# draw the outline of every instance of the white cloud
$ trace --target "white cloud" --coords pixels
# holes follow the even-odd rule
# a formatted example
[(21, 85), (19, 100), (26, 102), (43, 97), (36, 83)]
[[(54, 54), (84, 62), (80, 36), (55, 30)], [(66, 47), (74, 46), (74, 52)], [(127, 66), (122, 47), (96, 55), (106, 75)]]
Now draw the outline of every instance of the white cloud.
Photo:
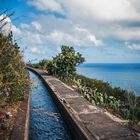
[(34, 21), (29, 24), (22, 23), (20, 26), (22, 32), (22, 36), (20, 37), (22, 37), (22, 41), (26, 42), (26, 44), (27, 44), (32, 47), (32, 46), (41, 45), (45, 42), (43, 42), (44, 40), (44, 35), (40, 33), (40, 32), (42, 28), (41, 24), (39, 22), (35, 21)]
[[(51, 51), (57, 53), (58, 50), (56, 46), (65, 45), (69, 45), (79, 47), (89, 47), (95, 49), (102, 49), (98, 48), (94, 48), (94, 46), (104, 46), (104, 50), (107, 45), (103, 43), (113, 39), (124, 41), (133, 42), (132, 44), (127, 44), (127, 47), (131, 49), (139, 50), (139, 45), (134, 42), (134, 40), (140, 40), (140, 26), (138, 25), (140, 22), (140, 0), (28, 0), (28, 4), (35, 7), (36, 9), (41, 11), (36, 15), (35, 19), (29, 23), (22, 23), (18, 28), (14, 25), (12, 23), (10, 18), (7, 18), (8, 26), (6, 27), (8, 31), (12, 29), (14, 33), (18, 37), (22, 37), (22, 46), (28, 46), (29, 52), (38, 55), (43, 54), (43, 50), (46, 48)], [(65, 15), (66, 18), (62, 18), (61, 16), (57, 16), (56, 12)], [(137, 27), (133, 24), (136, 23)], [(132, 26), (128, 26), (129, 23)]]
[(14, 34), (14, 35), (18, 36), (21, 35), (21, 30), (14, 25), (12, 25), (11, 29)]
[(37, 47), (32, 47), (31, 50), (32, 53), (35, 54), (42, 55), (40, 54), (44, 54), (46, 53)]
[(125, 44), (129, 49), (134, 50), (139, 50), (140, 52), (140, 44), (134, 44), (136, 43), (130, 44), (129, 42), (125, 42)]
[(131, 41), (140, 40), (140, 27), (127, 27), (115, 26), (111, 25), (113, 26), (112, 28), (108, 28), (101, 31), (98, 35), (102, 38), (107, 39), (111, 39), (109, 40), (114, 39), (115, 39), (123, 41)]
[[(121, 26), (122, 22), (127, 24), (127, 23), (131, 22), (133, 26), (133, 23), (140, 22), (140, 1), (138, 0), (85, 0), (53, 0), (32, 0), (34, 1), (29, 1), (29, 4), (41, 10), (41, 9), (45, 11), (49, 9), (51, 11), (56, 11), (62, 13), (66, 16), (66, 19), (52, 18), (48, 16), (44, 17), (45, 19), (42, 18), (39, 22), (44, 24), (43, 27), (45, 27), (47, 31), (48, 30), (49, 30), (49, 34), (55, 30), (56, 30), (70, 34), (71, 30), (73, 31), (73, 28), (77, 28), (77, 31), (82, 33), (80, 34), (82, 34), (86, 32), (86, 31), (90, 31), (95, 37), (96, 38), (100, 38), (100, 40), (106, 39), (113, 38), (121, 40), (131, 40), (135, 39), (136, 40), (140, 39), (140, 28), (134, 29), (133, 27)], [(56, 7), (58, 6), (51, 6), (53, 2), (58, 4), (60, 8), (53, 8)], [(89, 39), (93, 40), (93, 37), (89, 37)], [(77, 25), (82, 28), (78, 29), (78, 28)], [(83, 30), (84, 28), (84, 32), (79, 30)], [(43, 23), (48, 23), (47, 25)], [(101, 43), (97, 42), (99, 43), (94, 43), (96, 44)], [(49, 22), (46, 21), (48, 20)]]
[(20, 27), (23, 29), (29, 29), (30, 27), (30, 25), (23, 23), (21, 23)]
[(26, 24), (22, 23), (18, 29), (12, 22), (9, 16), (8, 18), (6, 15), (1, 15), (0, 18), (0, 20), (4, 18), (5, 18), (0, 24), (0, 26), (4, 24), (6, 22), (7, 24), (2, 28), (2, 32), (5, 34), (9, 34), (11, 30), (13, 32), (14, 38), (14, 39), (18, 39), (21, 38), (22, 40), (23, 43), (24, 41), (24, 45), (25, 47), (27, 43), (28, 46), (32, 46), (30, 47), (43, 44), (43, 35), (38, 32), (40, 31), (42, 27), (41, 26), (38, 22), (33, 22), (30, 24)]
[(38, 30), (40, 31), (42, 27), (41, 26), (38, 22), (34, 21), (35, 22), (32, 22), (33, 27), (37, 28), (35, 29)]
[(90, 33), (85, 29), (79, 28), (80, 27), (76, 28), (74, 29), (76, 30), (74, 30), (70, 33), (65, 32), (57, 30), (54, 31), (50, 33), (47, 37), (47, 38), (52, 44), (59, 45), (59, 46), (65, 44), (65, 45), (78, 46), (84, 47), (87, 46), (99, 46), (103, 45), (102, 41), (101, 40), (97, 40), (95, 36), (96, 35), (94, 35)]
[(137, 28), (123, 28), (125, 29), (122, 28), (117, 30), (115, 34), (113, 35), (120, 40), (128, 40), (126, 41), (135, 40), (140, 40), (140, 28), (139, 27)]
[[(63, 0), (59, 0), (59, 1), (67, 11), (68, 12), (68, 16), (74, 19), (81, 17), (82, 19), (99, 20), (117, 21), (124, 20), (135, 20), (133, 19), (139, 20), (140, 16), (140, 15), (134, 6), (136, 5), (132, 5), (132, 0), (81, 0), (73, 0), (69, 1)], [(79, 9), (81, 10), (76, 10)], [(138, 3), (138, 0), (137, 1)], [(140, 2), (139, 3), (140, 5)]]
[[(35, 20), (28, 24), (23, 22), (18, 28), (14, 25), (12, 23), (10, 18), (7, 18), (8, 26), (6, 26), (7, 30), (13, 30), (14, 34), (18, 37), (23, 37), (22, 42), (26, 43), (31, 52), (35, 54), (43, 54), (41, 48), (45, 47), (47, 42), (52, 47), (48, 48), (55, 51), (55, 46), (66, 45), (81, 47), (85, 47), (104, 46), (104, 40), (115, 39), (119, 40), (128, 41), (140, 40), (140, 28), (138, 25), (137, 27), (133, 26), (133, 23), (140, 23), (140, 1), (138, 0), (81, 0), (49, 0), (29, 0), (28, 4), (35, 7), (39, 10), (43, 11), (43, 14), (37, 16), (36, 20)], [(126, 46), (131, 49), (139, 50), (140, 45), (133, 43)], [(53, 12), (57, 12), (66, 16), (66, 18), (57, 17), (53, 15)], [(131, 22), (132, 27), (126, 25)], [(49, 15), (50, 11), (52, 13)], [(126, 24), (124, 26), (122, 23)]]
[(43, 43), (42, 39), (42, 35), (32, 32), (23, 32), (23, 35), (25, 35), (24, 38), (26, 42), (27, 40), (27, 44), (28, 42), (31, 46), (35, 45), (39, 45)]
[(88, 39), (92, 42), (97, 46), (99, 46), (103, 45), (102, 41), (101, 40), (97, 40), (95, 36), (94, 35), (90, 35), (89, 34)]
[(0, 19), (1, 23), (7, 22), (10, 23), (11, 21), (9, 17), (5, 14), (1, 14), (3, 15), (0, 15)]
[(31, 2), (31, 0), (27, 3), (30, 5), (34, 6), (39, 10), (43, 11), (47, 11), (48, 10), (57, 12), (62, 13), (63, 13), (62, 7), (61, 6), (57, 1), (53, 0), (32, 0)]
[[(0, 16), (0, 20), (2, 20), (1, 22), (0, 23), (0, 27), (3, 26), (3, 28), (1, 29), (4, 34), (8, 34), (12, 31), (15, 36), (17, 36), (21, 34), (21, 33), (20, 29), (15, 26), (12, 22), (10, 18), (5, 14), (1, 15)], [(5, 26), (2, 25), (6, 24), (5, 25)], [(1, 19), (5, 19), (3, 20)]]
[(38, 48), (34, 47), (30, 50), (34, 53), (37, 53), (38, 52)]
[(140, 1), (138, 0), (95, 0), (52, 0), (28, 0), (28, 4), (33, 6), (40, 10), (45, 11), (49, 10), (51, 11), (55, 11), (61, 13), (65, 13), (68, 18), (75, 20), (82, 20), (87, 19), (91, 21), (99, 20), (100, 21), (104, 20), (105, 21), (109, 21), (132, 20), (130, 21), (135, 20), (140, 21), (140, 12), (139, 14), (140, 8)]
[(39, 22), (35, 21), (32, 21), (34, 22), (30, 22), (32, 23), (30, 24), (21, 23), (20, 27), (23, 29), (27, 29), (25, 30), (29, 29), (28, 30), (40, 31), (42, 28), (41, 24)]
[[(30, 46), (41, 44), (41, 45), (44, 44), (45, 46), (45, 42), (49, 42), (49, 43), (54, 45), (58, 47), (65, 44), (65, 45), (78, 46), (84, 47), (91, 46), (99, 46), (103, 45), (102, 41), (99, 39), (97, 39), (94, 33), (95, 32), (92, 32), (88, 31), (88, 29), (80, 27), (79, 25), (76, 25), (69, 20), (65, 19), (58, 19), (52, 16), (43, 16), (38, 18), (38, 21), (34, 21), (29, 24), (24, 24), (22, 23), (20, 27), (22, 28), (23, 33), (25, 37), (24, 37), (25, 42), (27, 42), (31, 45)], [(36, 25), (38, 26), (33, 26)]]
[[(59, 31), (54, 31), (50, 33), (47, 37), (47, 38), (51, 43), (56, 44), (61, 44), (62, 42), (62, 45), (65, 41), (69, 41), (73, 40), (71, 38), (71, 36), (69, 36), (69, 35)], [(65, 40), (64, 41), (64, 39), (65, 39)], [(67, 42), (67, 43), (68, 43), (69, 42)]]

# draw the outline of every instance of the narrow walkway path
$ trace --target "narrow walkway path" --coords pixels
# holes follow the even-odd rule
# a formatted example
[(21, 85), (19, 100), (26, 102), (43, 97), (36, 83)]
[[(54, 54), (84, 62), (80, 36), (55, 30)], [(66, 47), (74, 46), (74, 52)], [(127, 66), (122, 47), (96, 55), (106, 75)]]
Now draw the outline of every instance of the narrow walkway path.
[(54, 93), (61, 103), (68, 111), (74, 118), (74, 119), (77, 123), (77, 124), (88, 140), (139, 140), (138, 136), (132, 131), (130, 130), (126, 127), (117, 122), (112, 119), (106, 114), (101, 110), (100, 110), (93, 106), (85, 99), (79, 94), (73, 90), (54, 77), (50, 76), (48, 76), (44, 73), (40, 71), (38, 71), (44, 79), (49, 86), (50, 86)]

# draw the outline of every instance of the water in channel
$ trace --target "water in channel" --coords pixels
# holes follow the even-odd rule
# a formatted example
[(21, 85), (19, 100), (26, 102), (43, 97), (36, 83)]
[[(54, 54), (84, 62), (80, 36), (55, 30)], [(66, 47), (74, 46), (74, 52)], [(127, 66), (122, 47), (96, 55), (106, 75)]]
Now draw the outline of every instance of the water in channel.
[(46, 87), (38, 76), (31, 72), (29, 72), (30, 74), (30, 78), (32, 82), (31, 96), (30, 105), (30, 122), (29, 139), (32, 140), (73, 140), (72, 136), (67, 127), (57, 107), (49, 93)]

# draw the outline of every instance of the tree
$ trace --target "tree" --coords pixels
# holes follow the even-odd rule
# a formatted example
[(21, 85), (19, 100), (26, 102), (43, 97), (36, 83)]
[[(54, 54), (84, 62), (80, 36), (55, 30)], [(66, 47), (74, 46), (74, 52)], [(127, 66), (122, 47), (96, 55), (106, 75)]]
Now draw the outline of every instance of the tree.
[(68, 81), (72, 80), (74, 76), (76, 73), (76, 68), (77, 66), (85, 61), (84, 57), (82, 57), (82, 55), (78, 52), (76, 53), (73, 47), (66, 46), (62, 46), (61, 49), (61, 53), (60, 53), (55, 57), (53, 57), (53, 60), (48, 63), (47, 69), (49, 73), (59, 77), (61, 80)]
[(46, 69), (48, 64), (48, 60), (42, 59), (44, 60), (42, 60), (38, 63), (39, 67), (43, 68), (41, 69)]

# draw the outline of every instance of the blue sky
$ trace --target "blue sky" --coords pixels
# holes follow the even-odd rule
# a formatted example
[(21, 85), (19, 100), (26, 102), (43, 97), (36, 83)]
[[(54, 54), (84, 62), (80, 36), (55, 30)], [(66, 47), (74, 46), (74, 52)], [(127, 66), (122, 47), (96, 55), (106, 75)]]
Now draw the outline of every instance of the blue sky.
[(15, 13), (13, 17), (6, 19), (9, 23), (3, 30), (12, 30), (14, 35), (15, 39), (20, 46), (22, 51), (24, 49), (24, 57), (26, 61), (32, 60), (51, 59), (51, 57), (56, 55), (60, 50), (60, 45), (69, 45), (74, 47), (76, 51), (78, 51), (82, 53), (86, 60), (86, 62), (93, 63), (140, 63), (140, 0), (103, 0), (61, 0), (0, 0), (0, 14), (6, 9), (8, 9), (8, 13), (15, 11)]

